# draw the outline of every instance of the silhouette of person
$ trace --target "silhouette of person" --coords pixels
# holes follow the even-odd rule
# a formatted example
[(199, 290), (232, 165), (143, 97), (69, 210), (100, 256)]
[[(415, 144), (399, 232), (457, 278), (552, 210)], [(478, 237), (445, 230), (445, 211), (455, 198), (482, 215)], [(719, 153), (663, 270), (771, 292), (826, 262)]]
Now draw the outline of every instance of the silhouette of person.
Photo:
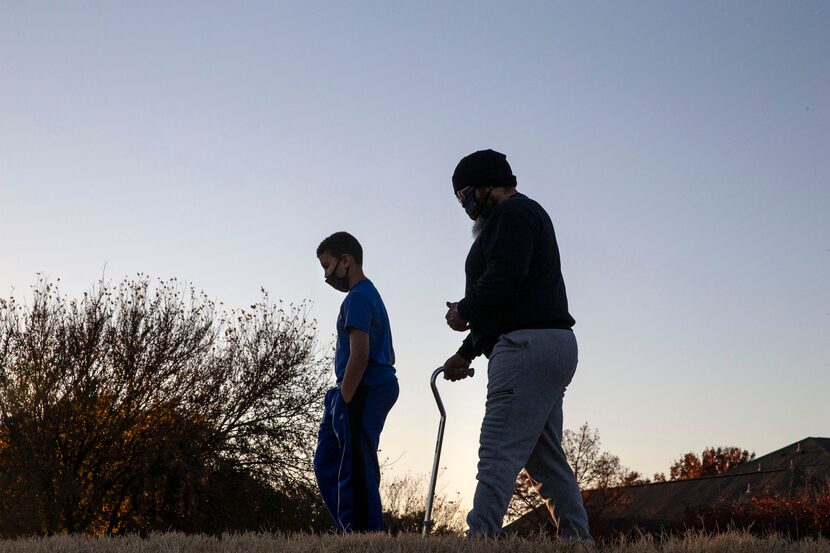
[(473, 223), (474, 240), (465, 262), (466, 282), (464, 298), (457, 302), (447, 302), (446, 323), (454, 330), (468, 333), (457, 353), (445, 361), (445, 379), (456, 381), (467, 377), (464, 371), (479, 354), (488, 357), (488, 378), (485, 414), (481, 429), (477, 481), (473, 507), (467, 518), (470, 535), (494, 536), (500, 532), (518, 474), (524, 467), (549, 508), (560, 537), (592, 542), (580, 490), (561, 445), (564, 394), (574, 375), (577, 363), (577, 344), (572, 328), (576, 321), (570, 316), (553, 223), (541, 205), (516, 190), (517, 181), (504, 154), (489, 149), (470, 153), (459, 162), (452, 177), (454, 193)]

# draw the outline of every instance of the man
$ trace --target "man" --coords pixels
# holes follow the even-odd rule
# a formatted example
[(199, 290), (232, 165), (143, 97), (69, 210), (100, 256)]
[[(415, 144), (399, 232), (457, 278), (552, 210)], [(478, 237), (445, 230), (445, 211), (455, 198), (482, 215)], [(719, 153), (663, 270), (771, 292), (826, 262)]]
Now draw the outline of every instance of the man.
[(455, 331), (470, 331), (457, 353), (445, 361), (445, 378), (454, 381), (467, 377), (464, 371), (480, 353), (489, 358), (486, 408), (481, 430), (477, 483), (473, 507), (467, 518), (470, 535), (492, 536), (499, 533), (519, 473), (524, 467), (547, 504), (561, 537), (591, 542), (587, 518), (577, 483), (561, 446), (564, 391), (573, 378), (577, 362), (577, 342), (571, 329), (575, 322), (569, 313), (558, 248), (552, 223), (544, 209), (535, 201), (516, 191), (516, 179), (504, 154), (483, 149), (461, 159), (451, 179), (457, 198), (473, 221), (475, 239), (465, 262), (466, 286), (464, 298), (457, 302), (447, 302), (447, 324)]

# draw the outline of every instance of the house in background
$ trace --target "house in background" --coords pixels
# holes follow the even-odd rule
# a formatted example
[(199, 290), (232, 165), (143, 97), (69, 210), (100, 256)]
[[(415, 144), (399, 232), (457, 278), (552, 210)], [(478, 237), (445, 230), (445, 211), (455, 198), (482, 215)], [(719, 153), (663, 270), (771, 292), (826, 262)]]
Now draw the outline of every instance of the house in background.
[[(830, 483), (830, 438), (810, 437), (746, 463), (737, 466), (720, 475), (693, 479), (668, 481), (599, 490), (585, 490), (583, 496), (591, 524), (591, 532), (597, 537), (629, 532), (637, 528), (646, 531), (657, 532), (684, 528), (690, 514), (698, 510), (769, 495), (794, 497), (801, 493), (827, 488)], [(507, 526), (505, 530), (522, 535), (554, 530), (546, 506), (542, 505)]]

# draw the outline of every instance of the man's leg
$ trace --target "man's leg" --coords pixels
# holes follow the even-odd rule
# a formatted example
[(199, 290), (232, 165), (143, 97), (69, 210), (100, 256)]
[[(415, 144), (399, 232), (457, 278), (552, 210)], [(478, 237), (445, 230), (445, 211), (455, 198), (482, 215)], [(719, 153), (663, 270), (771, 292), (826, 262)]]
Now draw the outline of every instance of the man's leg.
[(535, 489), (545, 501), (561, 537), (572, 539), (591, 540), (587, 516), (577, 482), (561, 444), (563, 420), (562, 405), (563, 394), (556, 403), (526, 466), (528, 474), (536, 483)]
[(473, 507), (467, 518), (470, 535), (493, 535), (501, 530), (504, 516), (514, 489), (517, 475), (527, 462), (543, 431), (551, 412), (573, 375), (573, 370), (566, 371), (554, 369), (557, 359), (550, 343), (549, 334), (554, 331), (540, 330), (520, 330), (502, 336), (492, 351), (488, 368), (488, 392), (484, 420), (481, 427), (477, 484)]

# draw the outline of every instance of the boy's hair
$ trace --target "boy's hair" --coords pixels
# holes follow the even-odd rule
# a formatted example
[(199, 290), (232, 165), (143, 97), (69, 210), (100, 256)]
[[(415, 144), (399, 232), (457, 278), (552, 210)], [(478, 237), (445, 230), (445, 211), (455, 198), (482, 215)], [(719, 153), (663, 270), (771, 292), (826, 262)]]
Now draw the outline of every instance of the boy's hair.
[(340, 257), (341, 255), (348, 254), (352, 256), (358, 265), (362, 265), (363, 257), (363, 251), (361, 246), (357, 239), (347, 232), (341, 231), (333, 234), (323, 240), (318, 247), (316, 252), (317, 258), (324, 253), (328, 253), (334, 257)]

